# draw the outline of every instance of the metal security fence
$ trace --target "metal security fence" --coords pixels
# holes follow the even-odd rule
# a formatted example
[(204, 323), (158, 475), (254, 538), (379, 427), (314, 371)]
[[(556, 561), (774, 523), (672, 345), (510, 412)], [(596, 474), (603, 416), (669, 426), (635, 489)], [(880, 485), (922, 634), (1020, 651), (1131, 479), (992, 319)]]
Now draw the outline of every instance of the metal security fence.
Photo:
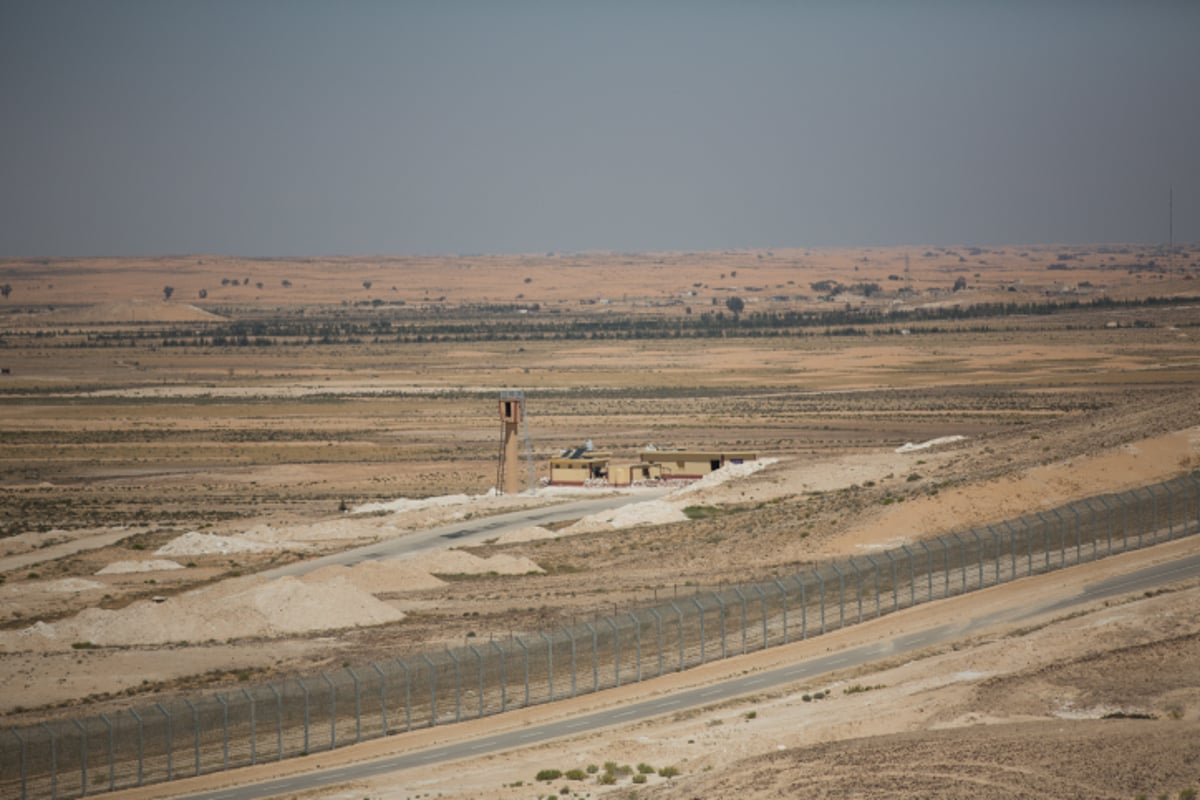
[(1200, 531), (1200, 475), (1195, 474), (1117, 494), (1101, 495), (1058, 508), (847, 559), (826, 562), (784, 578), (681, 597), (657, 605), (569, 626), (308, 676), (92, 716), (0, 731), (0, 797), (70, 798), (324, 751), (367, 739), (494, 714), (634, 682), (733, 656), (808, 638), (912, 606), (1186, 536)]

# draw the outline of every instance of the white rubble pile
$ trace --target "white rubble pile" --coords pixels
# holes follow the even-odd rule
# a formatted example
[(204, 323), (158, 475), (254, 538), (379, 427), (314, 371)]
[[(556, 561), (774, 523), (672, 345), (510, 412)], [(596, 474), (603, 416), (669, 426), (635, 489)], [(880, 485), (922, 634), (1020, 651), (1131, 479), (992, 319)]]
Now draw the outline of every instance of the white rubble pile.
[(895, 449), (895, 453), (901, 454), (920, 451), (943, 445), (965, 440), (968, 437), (960, 435), (953, 435), (937, 438), (916, 444), (909, 442)]
[(215, 554), (225, 555), (240, 553), (260, 553), (275, 552), (284, 548), (279, 544), (258, 541), (243, 535), (235, 535), (225, 536), (191, 531), (180, 536), (156, 550), (154, 555), (165, 556), (185, 556)]
[(643, 525), (652, 525), (665, 524), (688, 520), (687, 516), (676, 506), (662, 500), (651, 500), (600, 512), (585, 517), (559, 532), (564, 535), (619, 529)]
[(498, 496), (494, 489), (482, 495), (475, 495), (457, 494), (417, 499), (401, 498), (386, 502), (367, 503), (351, 509), (350, 514), (363, 514), (383, 512), (397, 514), (418, 511), (423, 511), (434, 508), (448, 508), (472, 504), (482, 499)]
[(117, 561), (107, 565), (94, 574), (98, 575), (121, 574), (159, 571), (177, 570), (185, 568), (177, 562), (166, 559), (152, 559), (141, 561)]
[(557, 537), (559, 534), (555, 532), (539, 526), (532, 526), (504, 533), (497, 537), (497, 544), (510, 544), (523, 542), (534, 541)]
[(518, 575), (545, 572), (542, 568), (530, 559), (503, 554), (496, 554), (484, 559), (461, 550), (444, 550), (421, 553), (384, 563), (407, 563), (433, 574), (483, 574), (494, 573), (504, 575)]
[(727, 464), (702, 478), (671, 493), (672, 498), (700, 492), (723, 484), (733, 480), (747, 477), (778, 461), (774, 458), (765, 458), (744, 462), (740, 464)]

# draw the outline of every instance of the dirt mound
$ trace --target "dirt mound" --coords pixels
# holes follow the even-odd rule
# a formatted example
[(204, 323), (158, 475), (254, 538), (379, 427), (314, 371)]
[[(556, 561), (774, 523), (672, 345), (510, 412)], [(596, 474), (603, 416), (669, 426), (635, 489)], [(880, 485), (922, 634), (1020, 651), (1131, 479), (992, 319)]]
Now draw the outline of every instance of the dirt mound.
[(249, 577), (195, 590), (159, 602), (140, 601), (118, 610), (89, 608), (68, 619), (17, 632), (0, 634), (0, 648), (14, 650), (37, 646), (36, 638), (48, 649), (66, 647), (77, 641), (109, 646), (157, 645), (173, 642), (193, 642), (310, 633), (316, 631), (383, 624), (404, 619), (404, 613), (341, 578), (312, 583), (289, 577), (272, 580)]

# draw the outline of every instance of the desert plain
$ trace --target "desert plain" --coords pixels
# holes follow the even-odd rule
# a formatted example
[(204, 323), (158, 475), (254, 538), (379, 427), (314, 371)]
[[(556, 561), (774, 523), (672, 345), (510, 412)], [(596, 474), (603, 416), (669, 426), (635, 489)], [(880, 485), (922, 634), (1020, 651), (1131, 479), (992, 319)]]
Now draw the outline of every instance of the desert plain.
[[(786, 249), (699, 253), (259, 259), (199, 255), (155, 258), (0, 260), (0, 694), (5, 728), (439, 648), (479, 637), (538, 631), (678, 593), (791, 573), (826, 557), (855, 554), (1188, 474), (1200, 467), (1200, 248), (1123, 245)], [(952, 647), (723, 706), (441, 768), (318, 791), (317, 797), (765, 797), (782, 796), (1181, 797), (1200, 786), (1200, 575), (1159, 592), (966, 636)], [(300, 579), (267, 579), (262, 571), (449, 522), (604, 493), (602, 489), (495, 495), (499, 391), (525, 390), (535, 475), (545, 476), (547, 458), (588, 441), (631, 461), (644, 446), (756, 452), (755, 467), (633, 506), (618, 519), (578, 519), (391, 564), (320, 570)], [(687, 685), (930, 623), (1012, 606), (1119, 569), (1115, 559), (914, 610), (818, 640), (672, 678)], [(677, 777), (537, 784), (536, 771), (610, 762), (677, 766)], [(1186, 540), (1121, 558), (1148, 564), (1200, 551)], [(429, 741), (399, 736), (343, 752), (349, 760)], [(672, 686), (651, 682), (588, 699), (589, 707)], [(480, 722), (503, 729), (528, 715), (567, 713), (550, 705)], [(820, 688), (832, 698), (815, 705), (798, 698)]]

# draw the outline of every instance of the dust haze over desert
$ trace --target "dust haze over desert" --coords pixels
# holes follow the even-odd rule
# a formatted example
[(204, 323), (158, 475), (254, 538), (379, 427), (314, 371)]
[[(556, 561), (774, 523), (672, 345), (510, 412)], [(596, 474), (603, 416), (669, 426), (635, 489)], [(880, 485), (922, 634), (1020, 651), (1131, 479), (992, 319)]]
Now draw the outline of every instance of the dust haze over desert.
[[(1200, 156), (1198, 9), (1178, 3), (975, 7), (912, 2), (869, 6), (479, 5), (5, 4), (0, 14), (0, 97), (10, 109), (0, 159), (0, 711), (5, 729), (94, 714), (564, 626), (669, 596), (785, 576), (832, 558), (864, 554), (1187, 475), (1200, 469)], [(1199, 577), (1016, 624), (1015, 610), (1069, 598), (1084, 585), (1197, 554), (1193, 537), (906, 611), (822, 637), (591, 696), (380, 740), (329, 754), (325, 766), (492, 733), (696, 686), (934, 627), (997, 620), (943, 646), (696, 710), (449, 764), (357, 780), (301, 796), (394, 798), (986, 796), (1186, 797), (1200, 787)], [(550, 459), (587, 441), (627, 463), (648, 449), (754, 454), (694, 482), (616, 488), (546, 486)], [(506, 531), (485, 541), (275, 578), (281, 570), (352, 548), (414, 538), (443, 525), (620, 494), (620, 509)], [(500, 391), (524, 391), (535, 489), (497, 493)], [(641, 784), (629, 774), (538, 783), (536, 773), (606, 764), (655, 766)]]

